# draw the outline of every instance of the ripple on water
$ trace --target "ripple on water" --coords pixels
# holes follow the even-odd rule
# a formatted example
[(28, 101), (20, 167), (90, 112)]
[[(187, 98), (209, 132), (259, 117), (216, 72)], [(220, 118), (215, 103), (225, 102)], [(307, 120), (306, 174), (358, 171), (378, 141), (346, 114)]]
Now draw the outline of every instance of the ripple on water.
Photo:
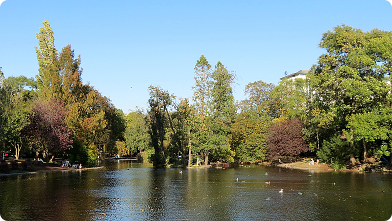
[[(191, 169), (187, 170), (174, 168), (161, 170), (155, 170), (148, 166), (119, 163), (98, 171), (87, 171), (80, 173), (52, 173), (1, 180), (0, 193), (1, 217), (13, 220), (45, 220), (56, 219), (52, 214), (60, 215), (67, 220), (174, 220), (261, 220), (362, 220), (370, 218), (377, 220), (387, 220), (392, 212), (392, 175), (369, 174), (328, 173), (312, 174), (308, 172), (263, 167), (231, 168), (223, 170), (209, 169)], [(277, 192), (282, 188), (285, 190), (282, 194)], [(11, 212), (18, 215), (11, 216)]]

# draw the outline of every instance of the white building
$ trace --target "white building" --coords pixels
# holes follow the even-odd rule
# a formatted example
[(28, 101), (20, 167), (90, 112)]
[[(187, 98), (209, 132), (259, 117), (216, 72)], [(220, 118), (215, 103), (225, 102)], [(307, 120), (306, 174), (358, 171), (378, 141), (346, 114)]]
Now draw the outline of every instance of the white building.
[(309, 71), (310, 70), (302, 70), (298, 71), (298, 72), (287, 75), (286, 76), (281, 78), (281, 80), (289, 79), (293, 80), (298, 79), (306, 79), (306, 76)]

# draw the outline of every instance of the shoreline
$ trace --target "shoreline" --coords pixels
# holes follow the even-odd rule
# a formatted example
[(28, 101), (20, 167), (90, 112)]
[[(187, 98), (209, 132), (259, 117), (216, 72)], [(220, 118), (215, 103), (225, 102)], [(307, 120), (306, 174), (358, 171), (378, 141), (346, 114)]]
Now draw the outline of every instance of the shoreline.
[[(312, 170), (312, 172), (333, 172), (337, 171), (344, 172), (351, 172), (362, 173), (375, 172), (388, 173), (392, 173), (392, 171), (390, 168), (389, 170), (387, 166), (380, 167), (376, 169), (368, 169), (371, 171), (367, 171), (367, 169), (361, 166), (353, 168), (347, 169), (336, 169), (332, 168), (330, 164), (322, 163), (317, 164), (319, 165), (309, 165), (310, 159), (311, 158), (304, 158), (300, 161), (299, 161), (291, 163), (286, 163), (274, 165), (275, 166), (283, 168), (297, 169), (304, 170)], [(366, 165), (370, 168), (372, 165)], [(373, 165), (373, 167), (377, 166)]]
[(65, 167), (50, 165), (45, 165), (43, 166), (36, 166), (36, 167), (33, 171), (21, 170), (11, 170), (8, 172), (4, 173), (0, 173), (0, 177), (6, 176), (21, 175), (26, 175), (42, 173), (55, 172), (61, 171), (66, 172), (71, 172), (82, 171), (86, 170), (99, 169), (103, 168), (103, 166), (90, 167), (78, 169), (76, 169), (72, 167)]
[[(262, 164), (265, 166), (273, 166), (283, 168), (292, 169), (307, 170), (313, 172), (333, 172), (337, 171), (344, 172), (354, 172), (359, 173), (376, 172), (376, 170), (375, 169), (368, 171), (358, 169), (360, 168), (346, 169), (336, 169), (332, 168), (330, 164), (322, 163), (317, 164), (313, 165), (309, 165), (310, 158), (303, 158), (302, 160), (295, 162), (290, 163), (274, 164), (269, 163), (267, 164)], [(61, 167), (60, 165), (52, 164), (42, 165), (36, 165), (30, 170), (24, 170), (20, 168), (16, 169), (11, 169), (7, 172), (3, 173), (0, 173), (0, 177), (18, 175), (25, 175), (50, 172), (63, 171), (69, 172), (74, 171), (74, 172), (79, 171), (89, 170), (96, 169), (100, 169), (104, 167), (102, 166), (88, 167), (80, 169), (76, 169), (72, 167)], [(217, 163), (215, 164), (186, 167), (188, 166), (180, 166), (187, 169), (206, 169), (210, 168), (225, 169), (229, 167), (228, 164)], [(392, 170), (386, 167), (379, 167), (377, 172), (386, 173), (392, 173)], [(181, 167), (172, 165), (167, 168)], [(115, 159), (118, 160), (134, 160), (132, 159)], [(113, 158), (108, 160), (114, 160)]]

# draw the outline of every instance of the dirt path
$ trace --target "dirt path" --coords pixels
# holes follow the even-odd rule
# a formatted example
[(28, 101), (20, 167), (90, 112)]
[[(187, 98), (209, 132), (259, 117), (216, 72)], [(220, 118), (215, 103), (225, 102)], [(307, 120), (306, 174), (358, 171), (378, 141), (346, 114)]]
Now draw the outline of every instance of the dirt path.
[(309, 165), (311, 158), (305, 158), (300, 161), (292, 163), (285, 163), (276, 165), (279, 167), (290, 168), (309, 170), (326, 171), (328, 171), (335, 170), (331, 168), (330, 165), (324, 163), (320, 163), (316, 165)]

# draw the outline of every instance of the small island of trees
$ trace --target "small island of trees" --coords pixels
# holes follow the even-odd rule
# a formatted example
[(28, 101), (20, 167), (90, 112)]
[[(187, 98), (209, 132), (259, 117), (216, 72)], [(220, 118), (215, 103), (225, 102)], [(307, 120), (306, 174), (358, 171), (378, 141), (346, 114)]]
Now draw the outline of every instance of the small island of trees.
[(139, 157), (142, 161), (153, 163), (155, 167), (208, 165), (212, 162), (235, 163), (248, 163), (273, 162), (279, 159), (290, 160), (297, 156), (313, 156), (335, 168), (342, 168), (378, 161), (390, 164), (392, 133), (392, 87), (391, 83), (392, 59), (392, 32), (375, 29), (367, 32), (344, 25), (337, 26), (331, 31), (324, 33), (319, 46), (326, 51), (310, 69), (305, 79), (284, 78), (276, 85), (261, 80), (247, 84), (245, 88), (246, 100), (235, 101), (232, 87), (236, 80), (236, 74), (218, 61), (213, 68), (203, 54), (195, 63), (193, 97), (181, 99), (158, 86), (151, 85), (148, 89), (149, 97), (147, 110), (137, 110), (126, 115), (114, 106), (108, 98), (102, 95), (92, 86), (82, 82), (81, 57), (76, 57), (69, 44), (59, 52), (55, 49), (53, 33), (48, 21), (44, 22), (37, 35), (39, 44), (36, 48), (39, 70), (35, 79), (22, 76), (5, 78), (0, 69), (0, 151), (12, 153), (17, 161), (23, 155), (42, 158), (46, 161), (61, 158), (93, 167), (99, 157), (118, 155)]

